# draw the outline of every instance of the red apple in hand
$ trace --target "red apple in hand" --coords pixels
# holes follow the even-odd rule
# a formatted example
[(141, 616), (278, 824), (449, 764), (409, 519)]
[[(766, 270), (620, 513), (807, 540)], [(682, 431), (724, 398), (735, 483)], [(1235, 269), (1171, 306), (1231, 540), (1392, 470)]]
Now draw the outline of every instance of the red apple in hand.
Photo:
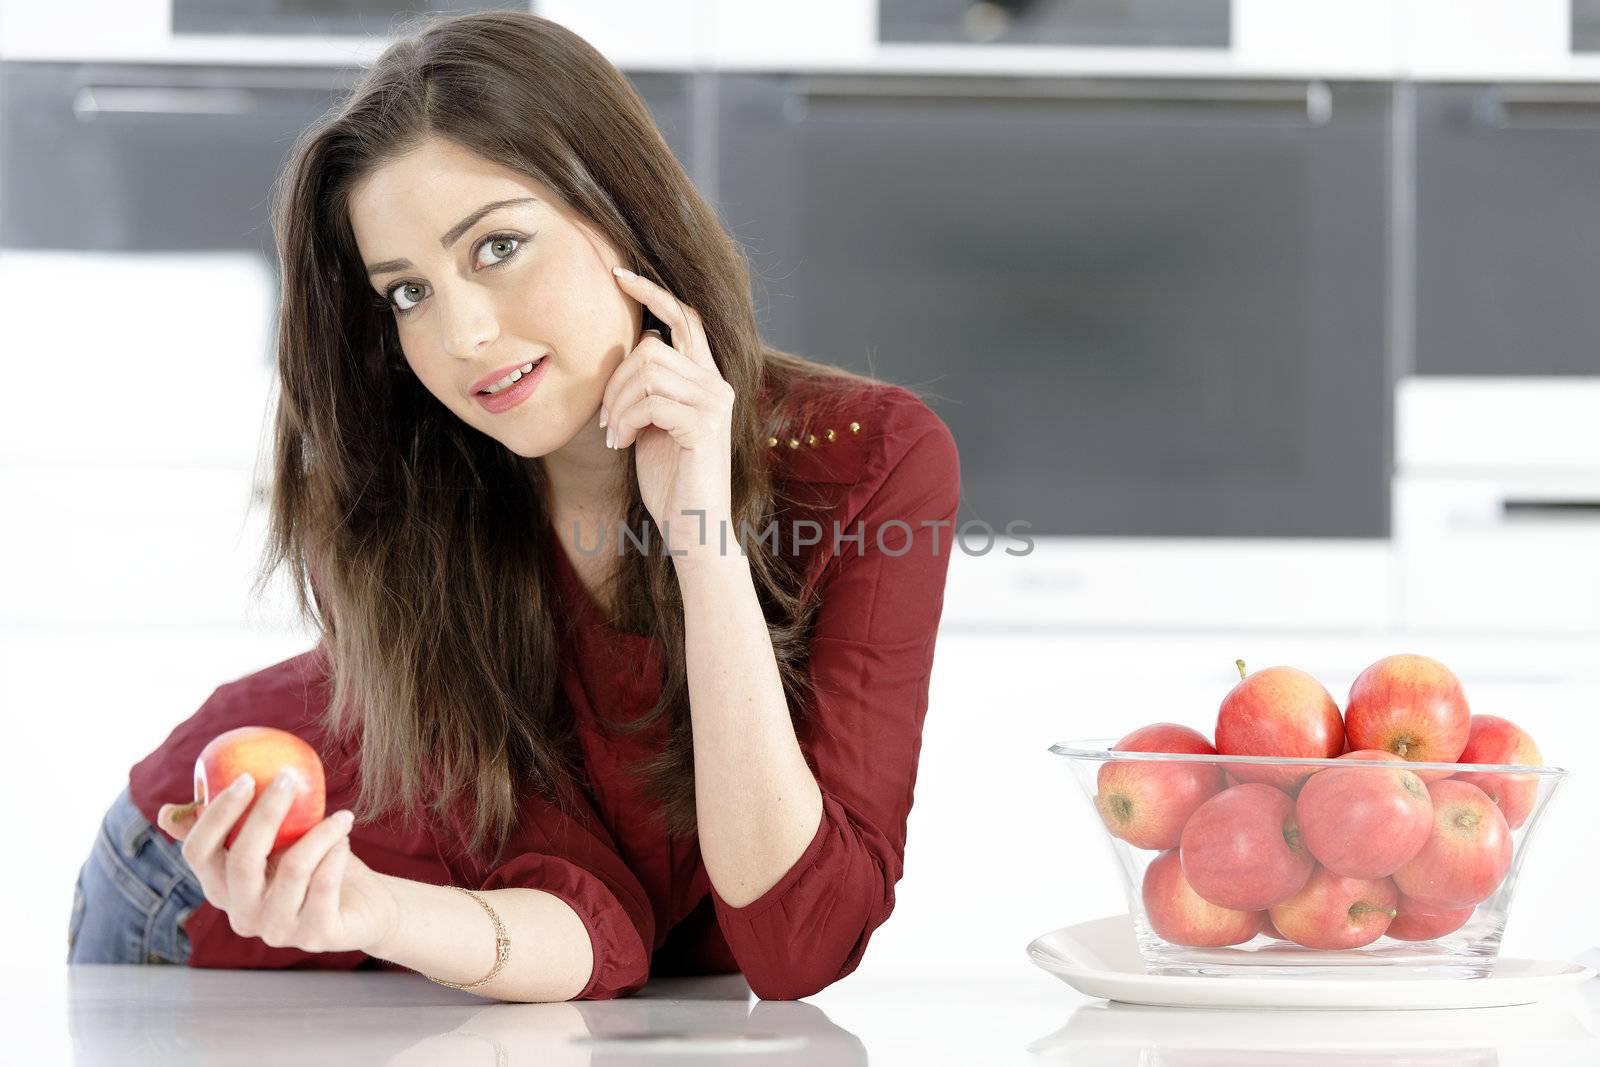
[[(1098, 776), (1098, 792), (1093, 803), (1110, 832), (1138, 848), (1161, 850), (1177, 847), (1186, 820), (1199, 805), (1222, 789), (1223, 772), (1217, 764), (1175, 761), (1112, 761), (1101, 767)], [(1170, 723), (1160, 723), (1134, 730), (1115, 744), (1113, 750), (1127, 751), (1214, 755), (1216, 751), (1203, 735), (1188, 727)]]
[[(1466, 746), (1457, 762), (1466, 763), (1542, 766), (1542, 755), (1530, 736), (1510, 721), (1491, 715), (1473, 715), (1470, 719), (1469, 735)], [(1516, 829), (1523, 825), (1537, 800), (1539, 775), (1510, 772), (1481, 773), (1475, 772), (1456, 772), (1453, 779), (1477, 785), (1500, 807), (1510, 829)]]
[(1240, 944), (1254, 937), (1258, 929), (1257, 919), (1252, 912), (1219, 907), (1200, 897), (1186, 881), (1177, 850), (1168, 850), (1152, 861), (1143, 879), (1142, 896), (1147, 918), (1155, 932), (1165, 940), (1175, 944), (1196, 947), (1219, 947)]
[[(1215, 733), (1217, 752), (1227, 755), (1314, 758), (1335, 758), (1342, 752), (1345, 739), (1339, 709), (1327, 690), (1309, 674), (1291, 667), (1275, 666), (1247, 675), (1242, 659), (1238, 664), (1241, 680), (1227, 695), (1220, 706)], [(1225, 770), (1240, 782), (1262, 782), (1291, 792), (1316, 769), (1279, 765), (1229, 764)]]
[(1319, 866), (1299, 892), (1269, 910), (1271, 920), (1286, 938), (1306, 947), (1324, 949), (1351, 949), (1369, 944), (1385, 933), (1396, 914), (1397, 889), (1389, 879), (1367, 879), (1347, 878)]
[(1472, 906), (1488, 898), (1500, 886), (1510, 866), (1512, 851), (1511, 832), (1499, 807), (1477, 786), (1453, 778), (1429, 783), (1434, 812), (1433, 827), (1427, 842), (1414, 858), (1394, 873), (1393, 880), (1401, 892), (1419, 903), (1430, 907), (1451, 909)]
[(1295, 893), (1306, 881), (1316, 863), (1301, 840), (1294, 813), (1294, 801), (1280, 790), (1260, 783), (1244, 783), (1216, 794), (1197, 808), (1182, 833), (1179, 852), (1186, 880), (1199, 896), (1220, 907), (1245, 911), (1261, 910)]
[(1400, 940), (1415, 941), (1430, 940), (1452, 932), (1462, 927), (1475, 911), (1475, 905), (1454, 909), (1436, 908), (1421, 904), (1400, 892), (1396, 906), (1397, 913), (1386, 932), (1387, 936)]
[[(1422, 655), (1402, 654), (1384, 658), (1366, 668), (1352, 684), (1344, 722), (1352, 750), (1371, 749), (1385, 751), (1412, 762), (1456, 762), (1468, 741), (1470, 713), (1460, 681), (1444, 664)], [(1426, 782), (1448, 778), (1452, 772), (1445, 770), (1416, 771)]]
[(209, 802), (241, 775), (248, 773), (255, 779), (256, 791), (249, 806), (238, 816), (225, 839), (224, 848), (231, 848), (263, 791), (284, 767), (293, 768), (302, 778), (295, 797), (281, 822), (269, 855), (285, 850), (325, 817), (325, 782), (323, 766), (315, 750), (295, 734), (274, 727), (246, 726), (229, 730), (214, 737), (199, 753), (194, 768), (194, 802), (172, 810), (172, 817), (181, 820), (191, 811), (202, 814)]
[(1425, 783), (1413, 772), (1399, 767), (1361, 766), (1359, 758), (1347, 767), (1330, 767), (1313, 774), (1300, 791), (1296, 800), (1297, 819), (1303, 842), (1317, 861), (1335, 874), (1362, 879), (1387, 878), (1419, 852), (1433, 829), (1432, 802)]

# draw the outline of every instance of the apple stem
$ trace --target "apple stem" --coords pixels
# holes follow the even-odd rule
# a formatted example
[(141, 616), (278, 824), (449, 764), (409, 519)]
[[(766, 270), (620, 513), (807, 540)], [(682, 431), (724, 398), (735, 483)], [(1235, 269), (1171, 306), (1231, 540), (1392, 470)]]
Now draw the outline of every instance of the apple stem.
[(1395, 742), (1394, 752), (1402, 758), (1407, 758), (1407, 752), (1410, 744), (1404, 739), (1400, 739)]
[(1392, 919), (1397, 915), (1397, 909), (1377, 907), (1363, 902), (1356, 902), (1349, 910), (1349, 914), (1353, 917), (1367, 913), (1380, 912), (1386, 914)]
[(176, 821), (180, 821), (186, 818), (200, 807), (202, 801), (196, 800), (187, 804), (179, 806), (174, 806), (169, 813), (170, 817)]
[(1241, 680), (1244, 680), (1247, 676), (1245, 661), (1242, 659), (1236, 659), (1236, 664)]

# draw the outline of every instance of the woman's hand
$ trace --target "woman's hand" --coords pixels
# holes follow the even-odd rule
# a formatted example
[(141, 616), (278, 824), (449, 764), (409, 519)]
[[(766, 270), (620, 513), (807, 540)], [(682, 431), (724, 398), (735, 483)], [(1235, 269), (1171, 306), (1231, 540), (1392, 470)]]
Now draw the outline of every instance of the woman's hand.
[[(182, 855), (201, 883), (206, 899), (228, 915), (230, 926), (238, 935), (259, 937), (271, 947), (294, 947), (308, 952), (365, 951), (382, 941), (393, 927), (398, 908), (381, 875), (371, 870), (352, 853), (348, 840), (349, 822), (335, 815), (325, 819), (276, 856), (268, 855), (301, 778), (285, 771), (252, 808), (253, 785), (245, 775), (215, 797), (200, 816), (175, 820), (170, 812), (179, 805), (164, 804), (158, 813), (159, 828), (183, 842)], [(250, 809), (232, 848), (222, 847), (227, 835), (246, 808)]]
[(731, 425), (735, 394), (716, 366), (698, 313), (649, 279), (619, 272), (613, 272), (623, 290), (649, 308), (669, 329), (674, 343), (669, 345), (653, 331), (648, 331), (615, 370), (604, 391), (602, 414), (609, 446), (621, 449), (636, 443), (635, 458), (643, 502), (674, 550), (702, 554), (721, 544), (718, 524), (728, 522), (731, 511)]

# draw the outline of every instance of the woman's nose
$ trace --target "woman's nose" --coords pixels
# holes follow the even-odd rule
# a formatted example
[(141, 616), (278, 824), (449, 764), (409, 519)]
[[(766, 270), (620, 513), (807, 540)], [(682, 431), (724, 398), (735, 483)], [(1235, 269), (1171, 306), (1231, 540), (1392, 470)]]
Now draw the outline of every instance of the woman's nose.
[(498, 334), (498, 323), (491, 300), (485, 294), (459, 293), (444, 305), (442, 344), (447, 354), (458, 357), (470, 356), (480, 347), (495, 340)]

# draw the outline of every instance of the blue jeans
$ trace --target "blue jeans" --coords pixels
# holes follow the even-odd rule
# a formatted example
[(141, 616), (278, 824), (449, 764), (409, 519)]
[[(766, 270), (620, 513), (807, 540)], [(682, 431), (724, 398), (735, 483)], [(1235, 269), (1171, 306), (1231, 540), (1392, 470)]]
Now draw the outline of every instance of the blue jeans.
[(192, 947), (181, 923), (205, 900), (202, 888), (180, 852), (181, 846), (139, 813), (125, 786), (105, 815), (89, 855), (78, 874), (68, 932), (68, 963), (187, 964)]

